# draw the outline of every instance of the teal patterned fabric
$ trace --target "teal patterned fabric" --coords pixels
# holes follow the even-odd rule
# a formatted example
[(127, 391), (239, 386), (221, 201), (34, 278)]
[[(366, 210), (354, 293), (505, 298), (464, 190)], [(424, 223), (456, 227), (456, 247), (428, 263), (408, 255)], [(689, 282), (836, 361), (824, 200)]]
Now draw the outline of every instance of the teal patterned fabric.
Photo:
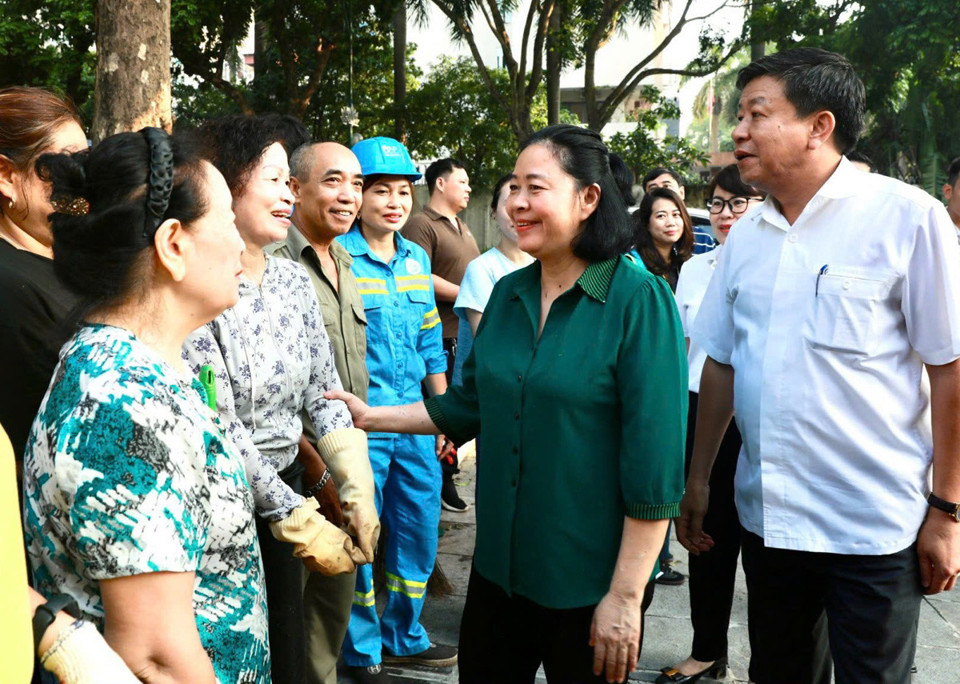
[(267, 612), (252, 497), (247, 486), (242, 460), (206, 404), (200, 382), (187, 378), (126, 330), (110, 326), (86, 325), (64, 347), (51, 384), (32, 429), (25, 460), (25, 536), (37, 589), (47, 595), (60, 592), (74, 596), (85, 616), (102, 627), (104, 612), (98, 580), (162, 571), (196, 573), (193, 604), (198, 632), (220, 683), (268, 684), (270, 663), (267, 635)]

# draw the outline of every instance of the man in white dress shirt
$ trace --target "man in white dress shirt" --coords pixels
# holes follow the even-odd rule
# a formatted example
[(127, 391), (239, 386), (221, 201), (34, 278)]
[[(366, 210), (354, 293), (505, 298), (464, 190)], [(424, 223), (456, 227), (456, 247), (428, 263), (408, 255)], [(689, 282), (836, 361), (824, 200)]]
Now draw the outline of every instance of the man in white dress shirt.
[[(960, 248), (952, 222), (941, 204), (921, 191), (881, 175), (859, 173), (843, 155), (855, 145), (864, 121), (864, 88), (848, 61), (839, 55), (810, 47), (765, 56), (739, 72), (740, 122), (732, 134), (742, 180), (768, 191), (769, 197), (731, 230), (691, 334), (706, 350), (693, 459), (677, 529), (680, 540), (693, 553), (708, 551), (713, 542), (700, 526), (710, 492), (707, 483), (716, 450), (733, 410), (744, 441), (736, 477), (736, 504), (744, 531), (743, 564), (747, 576), (753, 682), (830, 682), (831, 659), (837, 683), (907, 682), (913, 660), (921, 595), (952, 589), (960, 568), (960, 322)], [(920, 385), (924, 366), (930, 376), (930, 396)]]

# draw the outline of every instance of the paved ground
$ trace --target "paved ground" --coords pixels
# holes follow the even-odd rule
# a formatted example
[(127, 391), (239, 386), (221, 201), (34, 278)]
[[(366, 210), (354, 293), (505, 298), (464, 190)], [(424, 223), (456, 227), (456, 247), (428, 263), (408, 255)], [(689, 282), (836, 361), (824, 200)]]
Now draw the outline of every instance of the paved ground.
[[(445, 531), (439, 542), (438, 553), (442, 567), (454, 586), (454, 595), (440, 598), (428, 597), (422, 619), (434, 642), (457, 644), (459, 623), (467, 585), (475, 535), (475, 524), (472, 507), (468, 513), (443, 512), (441, 524)], [(918, 674), (913, 681), (929, 684), (957, 684), (960, 680), (960, 590), (925, 599), (922, 605), (917, 656)], [(674, 664), (688, 654), (692, 636), (689, 618), (689, 600), (685, 583), (676, 587), (658, 586), (654, 600), (647, 614), (644, 650), (637, 670), (630, 675), (630, 681), (653, 682), (662, 667)], [(723, 682), (745, 682), (749, 655), (746, 612), (746, 588), (741, 570), (738, 577), (729, 637), (731, 670)], [(457, 684), (456, 671), (434, 672), (417, 668), (390, 668), (389, 672), (402, 684), (437, 682)], [(464, 500), (473, 504), (474, 462), (468, 459), (457, 479), (460, 493)], [(674, 541), (672, 550), (677, 560), (674, 566), (686, 575), (686, 552)], [(715, 680), (700, 679), (705, 684)], [(537, 682), (545, 682), (541, 675)]]

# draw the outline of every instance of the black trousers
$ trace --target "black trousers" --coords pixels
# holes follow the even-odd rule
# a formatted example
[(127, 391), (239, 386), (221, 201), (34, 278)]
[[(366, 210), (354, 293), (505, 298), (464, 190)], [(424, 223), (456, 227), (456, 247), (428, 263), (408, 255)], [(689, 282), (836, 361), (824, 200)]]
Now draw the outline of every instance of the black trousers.
[[(717, 660), (727, 655), (729, 623), (733, 600), (740, 545), (741, 528), (734, 500), (734, 480), (741, 443), (741, 437), (735, 422), (731, 421), (721, 443), (709, 481), (710, 491), (709, 507), (703, 522), (703, 530), (713, 538), (715, 545), (709, 552), (689, 556), (689, 582), (691, 618), (694, 634), (691, 654), (694, 659), (705, 662)], [(686, 469), (689, 474), (698, 403), (698, 394), (690, 391), (686, 453)]]
[(916, 648), (917, 623), (922, 595), (915, 544), (899, 552), (880, 556), (859, 556), (766, 548), (761, 537), (743, 530), (743, 562), (748, 588), (749, 631), (752, 655), (750, 678), (758, 684), (830, 683), (831, 656), (836, 684), (904, 684), (909, 681)]
[[(606, 681), (603, 676), (598, 677), (592, 674), (593, 648), (589, 645), (590, 631), (595, 605), (572, 609), (549, 609), (521, 596), (509, 596), (499, 587), (472, 569), (460, 630), (458, 665), (460, 684), (532, 684), (542, 662), (549, 684), (600, 684)], [(651, 582), (647, 585), (642, 605), (642, 615), (652, 602), (655, 584)], [(641, 630), (640, 648), (644, 635)]]
[[(293, 545), (275, 539), (270, 531), (269, 523), (258, 516), (256, 521), (259, 543), (263, 564), (269, 617), (268, 626), (271, 655), (272, 682), (298, 684), (303, 683), (306, 671), (305, 654), (305, 629), (303, 604), (304, 568), (302, 561), (293, 556)], [(281, 479), (297, 492), (303, 491), (302, 482), (303, 467), (296, 462), (280, 473)]]

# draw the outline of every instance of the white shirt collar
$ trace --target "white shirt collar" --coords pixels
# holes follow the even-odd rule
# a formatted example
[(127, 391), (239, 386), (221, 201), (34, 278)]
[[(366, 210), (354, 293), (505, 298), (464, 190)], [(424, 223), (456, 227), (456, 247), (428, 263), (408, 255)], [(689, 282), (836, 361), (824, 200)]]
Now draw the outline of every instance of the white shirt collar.
[[(843, 198), (853, 196), (864, 181), (864, 173), (853, 166), (851, 162), (844, 156), (834, 171), (808, 202), (801, 214), (806, 213), (810, 205), (818, 205), (826, 200)], [(760, 216), (765, 222), (786, 232), (791, 231), (791, 226), (779, 210), (772, 196), (768, 195), (759, 209)]]

